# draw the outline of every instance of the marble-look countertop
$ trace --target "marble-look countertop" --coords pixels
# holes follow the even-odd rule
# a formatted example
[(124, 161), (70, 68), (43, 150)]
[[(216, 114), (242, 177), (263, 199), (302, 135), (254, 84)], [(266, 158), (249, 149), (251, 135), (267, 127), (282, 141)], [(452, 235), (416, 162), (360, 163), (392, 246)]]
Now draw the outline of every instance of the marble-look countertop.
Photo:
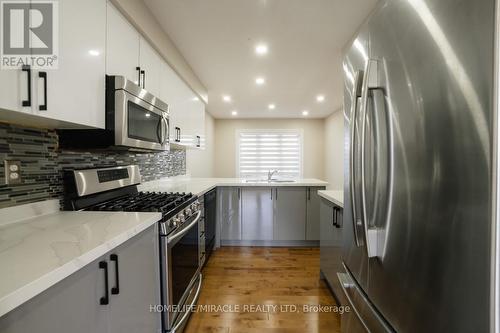
[(200, 196), (214, 188), (226, 186), (231, 187), (263, 187), (300, 186), (326, 186), (329, 184), (324, 181), (316, 179), (299, 179), (295, 181), (283, 183), (269, 182), (248, 182), (247, 180), (240, 178), (200, 178), (178, 177), (172, 177), (143, 183), (139, 186), (139, 190), (148, 191), (177, 192), (190, 192)]
[[(58, 209), (57, 200), (49, 200), (47, 202), (0, 209), (2, 220), (0, 224), (0, 265), (2, 272), (0, 276), (0, 316), (22, 304), (106, 253), (149, 227), (161, 219), (161, 213), (105, 212), (90, 212), (46, 211)], [(36, 216), (26, 217), (27, 212), (37, 212)]]
[(335, 204), (343, 208), (343, 191), (333, 190), (320, 190), (319, 192), (318, 190), (318, 195)]

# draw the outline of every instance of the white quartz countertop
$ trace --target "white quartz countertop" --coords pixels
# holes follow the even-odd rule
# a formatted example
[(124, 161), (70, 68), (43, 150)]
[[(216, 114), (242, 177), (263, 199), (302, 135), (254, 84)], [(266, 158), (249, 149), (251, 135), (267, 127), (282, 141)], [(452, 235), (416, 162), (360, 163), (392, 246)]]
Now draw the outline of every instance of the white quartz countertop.
[[(0, 317), (93, 261), (152, 225), (161, 219), (161, 213), (105, 212), (51, 212), (17, 221), (18, 215), (24, 214), (16, 212), (15, 208), (22, 210), (30, 210), (29, 204), (0, 210), (2, 217), (0, 225), (0, 265), (2, 273), (0, 275)], [(16, 218), (16, 221), (6, 221), (5, 217)]]
[(343, 208), (343, 191), (333, 190), (320, 190), (319, 192), (318, 190), (318, 195), (335, 204)]
[(329, 184), (324, 181), (316, 179), (299, 179), (292, 182), (248, 182), (247, 180), (240, 178), (198, 178), (176, 177), (172, 177), (144, 183), (139, 186), (139, 190), (150, 191), (175, 192), (190, 192), (197, 195), (202, 195), (214, 188), (219, 186), (238, 187), (270, 187), (293, 186), (325, 186)]

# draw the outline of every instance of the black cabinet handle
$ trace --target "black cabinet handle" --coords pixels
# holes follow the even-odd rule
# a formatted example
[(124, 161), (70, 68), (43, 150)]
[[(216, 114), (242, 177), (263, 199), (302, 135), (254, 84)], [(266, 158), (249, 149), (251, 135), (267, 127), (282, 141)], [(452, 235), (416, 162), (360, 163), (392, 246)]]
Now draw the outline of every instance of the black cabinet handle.
[(141, 84), (141, 69), (138, 65), (138, 67), (136, 67), (136, 71), (138, 72), (138, 85), (139, 87), (143, 86)]
[(44, 82), (44, 104), (40, 104), (39, 106), (39, 110), (42, 111), (46, 111), (47, 109), (47, 72), (39, 72), (39, 78), (42, 78)]
[(200, 136), (196, 136), (197, 140), (197, 144), (196, 145), (197, 147), (201, 147), (201, 137)]
[(176, 142), (180, 142), (180, 129), (179, 127), (175, 127), (176, 134), (175, 141)]
[(27, 107), (31, 106), (31, 66), (29, 65), (23, 65), (22, 67), (22, 71), (25, 72), (27, 72), (27, 85), (28, 99), (22, 101), (22, 105), (23, 107)]
[(333, 207), (332, 221), (332, 225), (336, 227), (336, 207)]
[(145, 89), (145, 70), (141, 70), (140, 72), (142, 75), (142, 88)]
[(308, 192), (308, 199), (310, 202), (311, 198), (311, 188), (307, 188)]
[(110, 256), (110, 260), (115, 262), (115, 287), (111, 288), (111, 294), (115, 295), (119, 294), (120, 290), (119, 285), (119, 270), (118, 255), (116, 254), (111, 254)]
[(109, 296), (108, 287), (109, 289), (108, 280), (108, 265), (106, 261), (100, 261), (99, 264), (99, 268), (104, 270), (105, 288), (105, 294), (104, 296), (100, 298), (100, 304), (103, 305), (108, 305), (109, 303)]

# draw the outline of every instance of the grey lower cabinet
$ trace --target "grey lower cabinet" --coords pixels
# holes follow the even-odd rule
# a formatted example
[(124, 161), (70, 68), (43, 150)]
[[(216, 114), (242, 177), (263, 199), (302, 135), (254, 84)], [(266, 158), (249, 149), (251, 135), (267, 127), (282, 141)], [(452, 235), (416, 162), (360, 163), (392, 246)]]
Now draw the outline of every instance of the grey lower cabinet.
[(217, 194), (218, 216), (220, 228), (220, 239), (223, 244), (226, 241), (238, 241), (242, 239), (241, 202), (241, 193), (242, 189), (238, 187), (219, 187)]
[[(96, 260), (0, 318), (0, 333), (24, 333), (28, 332), (47, 333), (99, 333), (120, 332), (124, 333), (141, 332), (160, 332), (160, 314), (149, 311), (149, 304), (159, 304), (159, 294), (158, 251), (158, 237), (156, 225), (149, 228), (112, 251)], [(112, 253), (117, 255), (118, 261), (119, 279), (116, 281), (116, 261), (111, 258)], [(105, 275), (106, 268), (108, 272), (108, 287), (106, 290)], [(118, 294), (112, 294), (112, 288), (119, 287)], [(101, 304), (101, 300), (105, 300), (107, 294), (109, 304)]]
[(242, 189), (242, 240), (253, 241), (270, 241), (276, 238), (273, 234), (273, 192), (274, 188), (266, 187), (259, 188), (257, 187), (246, 187)]
[(306, 227), (306, 240), (316, 241), (320, 241), (320, 204), (321, 198), (318, 194), (318, 190), (324, 190), (326, 187), (307, 187), (307, 195), (306, 208), (307, 212)]
[(245, 186), (243, 187), (219, 187), (217, 194), (218, 217), (220, 240), (221, 245), (300, 245), (314, 246), (319, 242), (320, 236), (320, 204), (320, 200), (317, 191), (325, 187), (283, 186), (270, 187), (266, 186)]
[(306, 240), (306, 205), (307, 191), (306, 187), (279, 187), (275, 188), (274, 205), (274, 213), (275, 217), (274, 226), (274, 240), (287, 241)]
[[(136, 332), (159, 332), (161, 327), (161, 319), (158, 313), (150, 311), (150, 305), (159, 304), (160, 300), (159, 284), (160, 285), (158, 236), (156, 225), (155, 225), (113, 250), (110, 255), (110, 276), (109, 281), (111, 289), (110, 302), (108, 315), (109, 333)], [(119, 274), (115, 274), (117, 267)]]
[(343, 220), (342, 216), (343, 212), (342, 208), (323, 198), (321, 198), (320, 203), (320, 265), (321, 271), (327, 282), (333, 291), (337, 300), (344, 304), (344, 298), (342, 290), (337, 277), (337, 273), (344, 271), (342, 267), (342, 261), (341, 257), (343, 237)]

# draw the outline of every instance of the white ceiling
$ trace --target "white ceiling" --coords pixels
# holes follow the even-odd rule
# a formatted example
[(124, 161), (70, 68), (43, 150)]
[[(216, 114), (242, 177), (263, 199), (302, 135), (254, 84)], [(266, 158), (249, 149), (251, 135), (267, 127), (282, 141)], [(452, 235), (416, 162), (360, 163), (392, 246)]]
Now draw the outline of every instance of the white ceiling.
[[(237, 110), (239, 118), (300, 118), (303, 110), (308, 110), (310, 118), (323, 118), (342, 106), (342, 95), (341, 50), (374, 6), (378, 0), (144, 0), (208, 90), (208, 111), (217, 118), (231, 118), (231, 111)], [(257, 56), (254, 51), (255, 45), (262, 42), (268, 44), (269, 52), (264, 56)], [(256, 86), (255, 79), (259, 76), (265, 77), (266, 83), (262, 86)], [(221, 97), (226, 94), (232, 97), (232, 103), (223, 102)], [(326, 97), (323, 103), (316, 102), (317, 94), (322, 94)], [(267, 109), (270, 102), (276, 105), (275, 111)]]

